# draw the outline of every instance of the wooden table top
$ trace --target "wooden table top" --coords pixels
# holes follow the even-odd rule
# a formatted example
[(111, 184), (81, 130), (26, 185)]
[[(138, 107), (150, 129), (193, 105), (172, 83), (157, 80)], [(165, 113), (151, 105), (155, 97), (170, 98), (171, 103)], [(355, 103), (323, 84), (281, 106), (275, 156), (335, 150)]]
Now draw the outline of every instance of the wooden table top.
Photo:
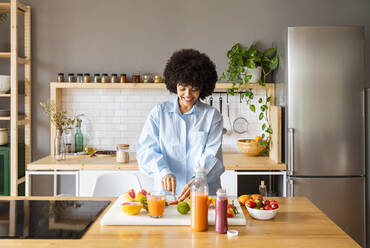
[[(27, 165), (27, 170), (138, 170), (138, 165), (136, 160), (132, 160), (128, 163), (124, 164), (117, 163), (115, 157), (95, 157), (83, 156), (69, 157), (63, 161), (56, 161), (53, 156), (50, 155), (31, 163)], [(223, 153), (224, 165), (226, 170), (241, 170), (264, 171), (275, 171), (286, 170), (286, 165), (282, 163), (276, 163), (268, 157), (248, 157), (241, 153)]]
[[(233, 226), (228, 228), (238, 230), (239, 234), (238, 238), (234, 240), (228, 240), (226, 235), (215, 233), (213, 226), (210, 226), (208, 232), (192, 233), (190, 227), (184, 226), (99, 226), (103, 213), (94, 223), (81, 240), (28, 240), (0, 239), (0, 247), (17, 247), (26, 248), (30, 247), (34, 248), (45, 247), (77, 247), (81, 248), (102, 247), (168, 247), (172, 248), (187, 247), (259, 247), (334, 247), (338, 248), (347, 247), (361, 247), (353, 240), (327, 217), (327, 216), (305, 197), (286, 198), (274, 197), (280, 204), (280, 209), (275, 219), (267, 221), (260, 221), (252, 219), (243, 207), (243, 211), (246, 217), (246, 226)], [(9, 199), (76, 200), (105, 200), (109, 199), (114, 201), (115, 198), (59, 197), (0, 197), (0, 200)], [(108, 210), (109, 206), (104, 212)]]

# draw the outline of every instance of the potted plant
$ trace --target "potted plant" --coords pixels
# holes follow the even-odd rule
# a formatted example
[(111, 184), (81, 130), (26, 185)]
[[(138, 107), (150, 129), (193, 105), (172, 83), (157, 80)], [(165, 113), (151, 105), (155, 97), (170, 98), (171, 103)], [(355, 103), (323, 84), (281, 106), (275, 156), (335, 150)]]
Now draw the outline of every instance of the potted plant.
[(248, 83), (251, 83), (252, 75), (248, 73), (247, 69), (255, 69), (259, 67), (263, 75), (263, 79), (258, 79), (257, 83), (265, 88), (265, 98), (259, 97), (258, 102), (260, 109), (259, 120), (263, 122), (261, 126), (262, 132), (261, 139), (258, 140), (259, 144), (265, 147), (264, 152), (269, 149), (271, 139), (271, 135), (273, 132), (268, 114), (268, 107), (271, 101), (271, 97), (268, 93), (268, 90), (266, 86), (266, 77), (270, 74), (278, 67), (278, 58), (276, 55), (277, 48), (275, 47), (267, 49), (263, 51), (258, 50), (255, 45), (252, 45), (248, 48), (244, 48), (237, 42), (227, 53), (227, 57), (229, 61), (229, 66), (226, 71), (225, 70), (219, 80), (228, 80), (233, 83), (232, 88), (228, 89), (227, 93), (232, 95), (239, 93), (242, 99), (246, 99), (246, 102), (252, 112), (256, 112), (256, 106), (250, 102), (255, 98), (252, 90), (248, 88)]

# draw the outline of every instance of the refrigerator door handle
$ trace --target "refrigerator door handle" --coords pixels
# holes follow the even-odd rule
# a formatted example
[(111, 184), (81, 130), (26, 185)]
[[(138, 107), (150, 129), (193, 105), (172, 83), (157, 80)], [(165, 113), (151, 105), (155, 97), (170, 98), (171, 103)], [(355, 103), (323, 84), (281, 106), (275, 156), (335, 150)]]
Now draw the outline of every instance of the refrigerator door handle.
[(294, 183), (293, 179), (289, 179), (289, 197), (294, 197)]
[(289, 136), (289, 145), (288, 143), (289, 151), (289, 156), (288, 171), (287, 171), (289, 176), (292, 176), (294, 172), (294, 128), (289, 128), (288, 132)]

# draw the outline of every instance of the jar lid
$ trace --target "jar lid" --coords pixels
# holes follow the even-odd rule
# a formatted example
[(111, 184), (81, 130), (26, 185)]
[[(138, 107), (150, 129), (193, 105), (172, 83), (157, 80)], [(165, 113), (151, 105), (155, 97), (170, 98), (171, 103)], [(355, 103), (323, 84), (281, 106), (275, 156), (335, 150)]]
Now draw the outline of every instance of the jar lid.
[(83, 74), (86, 76), (90, 76), (90, 74), (88, 73)]
[(127, 148), (129, 148), (129, 144), (118, 144), (117, 147), (122, 149)]
[(228, 229), (227, 234), (228, 239), (233, 239), (237, 237), (238, 235), (238, 230), (229, 230)]
[(95, 73), (94, 76), (100, 76), (100, 74), (99, 73)]
[(67, 75), (71, 76), (74, 76), (74, 73), (70, 73)]
[(58, 73), (58, 75), (64, 75), (64, 73)]
[(79, 76), (80, 76), (84, 75), (81, 73), (76, 74)]
[(101, 74), (104, 76), (108, 76), (108, 74), (106, 73)]
[(121, 74), (121, 76), (126, 76), (126, 74)]

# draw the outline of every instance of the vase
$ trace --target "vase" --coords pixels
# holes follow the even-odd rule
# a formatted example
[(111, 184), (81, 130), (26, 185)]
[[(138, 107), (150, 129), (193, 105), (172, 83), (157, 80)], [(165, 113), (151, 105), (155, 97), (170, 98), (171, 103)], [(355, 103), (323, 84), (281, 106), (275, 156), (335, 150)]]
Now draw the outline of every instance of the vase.
[(243, 84), (244, 82), (245, 84), (243, 75), (251, 75), (251, 79), (247, 82), (250, 83), (258, 83), (258, 82), (261, 78), (262, 72), (262, 68), (263, 67), (259, 66), (255, 68), (252, 68), (244, 67), (244, 71), (242, 76)]
[(57, 130), (56, 133), (54, 142), (55, 148), (55, 160), (60, 161), (65, 159), (64, 152), (64, 146), (62, 134), (62, 130)]

